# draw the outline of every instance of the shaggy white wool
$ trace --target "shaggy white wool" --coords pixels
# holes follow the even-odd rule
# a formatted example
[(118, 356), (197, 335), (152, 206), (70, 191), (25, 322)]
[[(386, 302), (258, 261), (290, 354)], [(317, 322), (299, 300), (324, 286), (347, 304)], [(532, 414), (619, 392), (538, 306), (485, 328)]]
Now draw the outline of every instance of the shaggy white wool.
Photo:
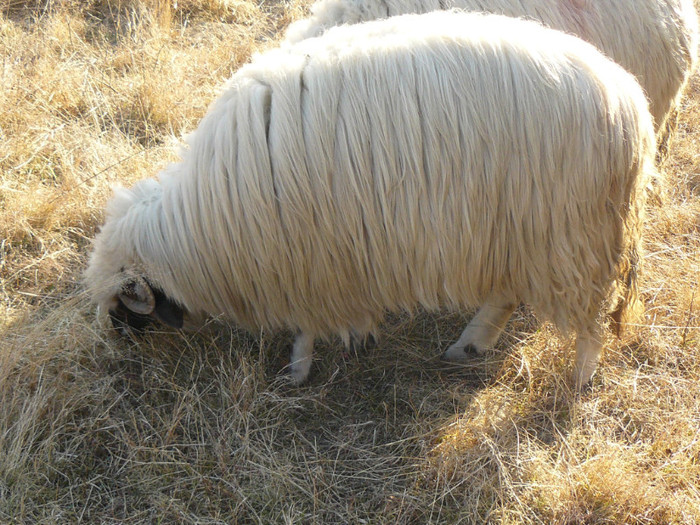
[(646, 100), (634, 78), (580, 39), (514, 18), (451, 12), (436, 12), (332, 29), (320, 38), (264, 53), (237, 72), (191, 137), (181, 162), (168, 168), (158, 182), (144, 180), (132, 190), (121, 190), (108, 210), (106, 224), (97, 238), (85, 279), (97, 303), (108, 309), (129, 275), (140, 274), (189, 311), (222, 314), (247, 327), (294, 328), (305, 333), (299, 352), (305, 360), (315, 336), (368, 332), (386, 311), (476, 305), (495, 294), (527, 303), (563, 330), (574, 329), (585, 342), (598, 338), (602, 312), (634, 300), (645, 183), (653, 170), (654, 134)]

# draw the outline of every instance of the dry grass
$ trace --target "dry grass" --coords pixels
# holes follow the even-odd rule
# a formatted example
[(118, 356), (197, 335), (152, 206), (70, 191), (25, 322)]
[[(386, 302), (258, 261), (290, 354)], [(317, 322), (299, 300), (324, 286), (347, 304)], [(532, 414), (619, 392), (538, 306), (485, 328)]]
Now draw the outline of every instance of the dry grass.
[(245, 0), (0, 0), (0, 53), (2, 57), (0, 112), (0, 522), (13, 523), (699, 523), (700, 514), (700, 76), (692, 80), (670, 157), (664, 166), (670, 185), (666, 205), (651, 210), (646, 234), (647, 254), (643, 286), (647, 318), (621, 341), (610, 339), (593, 389), (575, 397), (563, 379), (571, 361), (572, 343), (558, 338), (549, 325), (539, 325), (526, 310), (520, 310), (493, 357), (460, 369), (445, 368), (436, 358), (440, 348), (456, 337), (466, 317), (458, 315), (397, 316), (388, 320), (376, 351), (347, 352), (337, 342), (320, 349), (309, 386), (287, 388), (276, 373), (285, 363), (290, 334), (245, 334), (223, 326), (205, 334), (152, 333), (137, 345), (114, 338), (99, 325), (77, 282), (112, 184), (150, 176), (171, 159), (182, 134), (192, 130), (224, 80), (255, 51), (271, 44), (288, 22), (303, 13), (303, 1), (259, 4)]

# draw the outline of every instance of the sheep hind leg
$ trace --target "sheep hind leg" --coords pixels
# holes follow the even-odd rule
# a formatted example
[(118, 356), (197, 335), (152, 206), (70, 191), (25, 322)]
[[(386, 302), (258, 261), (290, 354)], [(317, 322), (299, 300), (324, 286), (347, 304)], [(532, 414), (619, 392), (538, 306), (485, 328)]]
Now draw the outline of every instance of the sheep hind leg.
[(464, 330), (457, 342), (451, 345), (443, 355), (443, 359), (450, 361), (463, 361), (474, 354), (481, 355), (489, 348), (494, 346), (517, 305), (515, 301), (500, 294), (491, 294)]
[(352, 352), (356, 353), (363, 350), (373, 350), (378, 344), (378, 338), (376, 334), (376, 325), (372, 319), (369, 317), (350, 330), (350, 338), (348, 347)]
[(290, 358), (289, 371), (289, 375), (294, 385), (298, 385), (304, 382), (308, 377), (313, 357), (313, 351), (314, 337), (302, 331), (296, 338), (293, 345)]
[(586, 333), (579, 333), (576, 340), (576, 360), (572, 380), (577, 390), (581, 390), (590, 383), (593, 375), (595, 373), (602, 349), (602, 342), (598, 330)]

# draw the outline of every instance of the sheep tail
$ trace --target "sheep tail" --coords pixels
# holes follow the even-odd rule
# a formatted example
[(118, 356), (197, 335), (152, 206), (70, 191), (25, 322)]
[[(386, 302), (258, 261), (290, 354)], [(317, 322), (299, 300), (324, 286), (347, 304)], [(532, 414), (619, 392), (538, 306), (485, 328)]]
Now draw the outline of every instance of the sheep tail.
[(653, 191), (649, 182), (658, 179), (652, 153), (650, 157), (642, 158), (641, 163), (640, 175), (632, 189), (630, 200), (629, 210), (624, 221), (623, 230), (624, 247), (618, 264), (617, 293), (617, 303), (610, 313), (611, 323), (611, 328), (618, 338), (622, 335), (626, 327), (639, 321), (644, 313), (644, 304), (640, 297), (638, 282), (643, 258), (642, 235), (646, 203)]
[(643, 313), (643, 304), (639, 297), (638, 286), (638, 279), (641, 259), (638, 247), (630, 247), (624, 255), (620, 263), (620, 271), (617, 284), (618, 290), (618, 298), (617, 305), (610, 314), (611, 322), (611, 327), (617, 338), (621, 337), (625, 327), (639, 319)]

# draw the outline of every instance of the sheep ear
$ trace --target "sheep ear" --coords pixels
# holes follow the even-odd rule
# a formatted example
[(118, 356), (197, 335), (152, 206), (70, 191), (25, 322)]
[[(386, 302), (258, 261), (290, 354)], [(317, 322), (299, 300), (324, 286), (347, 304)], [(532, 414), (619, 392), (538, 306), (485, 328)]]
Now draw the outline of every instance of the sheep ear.
[(152, 313), (156, 304), (153, 292), (147, 282), (142, 278), (137, 278), (128, 282), (123, 286), (121, 292), (117, 295), (126, 308), (137, 314), (147, 315)]

